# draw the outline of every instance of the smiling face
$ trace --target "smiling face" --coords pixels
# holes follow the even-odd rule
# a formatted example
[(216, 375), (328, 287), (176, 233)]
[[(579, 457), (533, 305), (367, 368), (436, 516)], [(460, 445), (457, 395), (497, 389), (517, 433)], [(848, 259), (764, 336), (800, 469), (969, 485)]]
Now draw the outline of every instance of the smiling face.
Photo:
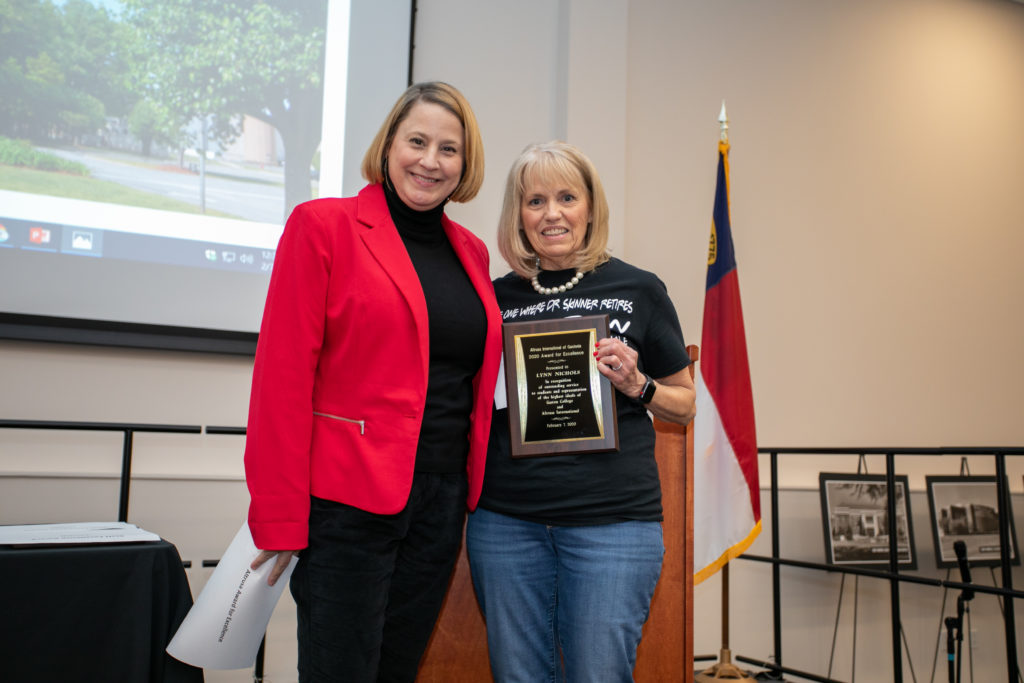
[(452, 112), (438, 104), (420, 101), (411, 107), (407, 116), (398, 124), (387, 154), (387, 168), (388, 176), (400, 199), (409, 207), (419, 212), (436, 208), (453, 193), (460, 183), (464, 162), (464, 133), (462, 124)]
[(520, 211), (522, 225), (526, 238), (539, 258), (541, 267), (546, 270), (560, 270), (575, 267), (575, 253), (584, 247), (591, 216), (587, 191), (578, 183), (555, 178), (530, 177), (526, 181)]

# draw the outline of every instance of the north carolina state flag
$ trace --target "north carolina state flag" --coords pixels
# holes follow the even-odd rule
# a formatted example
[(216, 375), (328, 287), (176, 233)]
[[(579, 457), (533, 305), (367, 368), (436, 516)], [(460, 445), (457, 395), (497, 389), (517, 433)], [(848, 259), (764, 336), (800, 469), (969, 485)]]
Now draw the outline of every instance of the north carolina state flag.
[(728, 141), (719, 142), (717, 179), (709, 250), (700, 356), (696, 371), (697, 409), (694, 425), (694, 582), (699, 583), (746, 550), (761, 531), (757, 447), (752, 395), (740, 295), (729, 215), (728, 186), (729, 182)]

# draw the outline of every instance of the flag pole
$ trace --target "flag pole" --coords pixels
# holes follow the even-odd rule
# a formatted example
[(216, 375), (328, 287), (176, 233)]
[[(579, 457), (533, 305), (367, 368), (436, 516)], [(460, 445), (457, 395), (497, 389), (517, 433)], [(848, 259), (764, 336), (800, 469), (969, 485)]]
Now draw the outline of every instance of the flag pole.
[[(722, 643), (718, 662), (695, 676), (695, 681), (699, 683), (718, 680), (752, 680), (751, 676), (745, 671), (732, 664), (729, 640), (730, 627), (729, 620), (729, 562), (725, 561), (721, 569), (721, 607)], [(720, 138), (722, 142), (728, 143), (728, 120), (724, 99), (719, 116), (720, 130)]]

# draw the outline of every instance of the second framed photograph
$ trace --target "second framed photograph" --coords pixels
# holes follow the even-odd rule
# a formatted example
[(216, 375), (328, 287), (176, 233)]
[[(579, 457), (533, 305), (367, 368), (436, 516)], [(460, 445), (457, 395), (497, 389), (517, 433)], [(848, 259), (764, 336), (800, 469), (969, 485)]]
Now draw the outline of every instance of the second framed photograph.
[[(972, 565), (987, 566), (1000, 566), (999, 509), (995, 476), (925, 476), (937, 566), (941, 568), (956, 567), (958, 562), (953, 548), (955, 541), (964, 541), (968, 560)], [(1011, 562), (1016, 565), (1020, 563), (1011, 508), (1009, 512)]]
[[(878, 569), (885, 569), (890, 562), (890, 553), (887, 480), (884, 475), (833, 473), (819, 473), (819, 481), (826, 560), (828, 564)], [(916, 570), (916, 558), (908, 494), (908, 479), (906, 475), (896, 475), (895, 480), (895, 497), (898, 565), (901, 569)]]

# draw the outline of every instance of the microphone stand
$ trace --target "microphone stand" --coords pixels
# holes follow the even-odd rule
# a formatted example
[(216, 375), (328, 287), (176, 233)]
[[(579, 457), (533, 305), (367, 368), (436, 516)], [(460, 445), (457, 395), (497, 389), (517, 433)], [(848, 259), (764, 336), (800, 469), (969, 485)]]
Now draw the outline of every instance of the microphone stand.
[[(947, 654), (949, 683), (960, 683), (961, 679), (963, 628), (963, 621), (964, 613), (969, 610), (967, 603), (974, 598), (974, 590), (965, 586), (956, 600), (956, 617), (946, 617), (945, 622), (947, 629)], [(964, 541), (956, 541), (953, 546), (957, 558), (961, 576), (961, 583), (972, 584), (966, 553), (966, 547)]]
[(949, 683), (953, 683), (957, 680), (956, 675), (956, 662), (957, 660), (955, 643), (957, 639), (957, 625), (958, 621), (957, 617), (945, 617), (945, 623), (947, 630), (947, 659), (948, 679)]

